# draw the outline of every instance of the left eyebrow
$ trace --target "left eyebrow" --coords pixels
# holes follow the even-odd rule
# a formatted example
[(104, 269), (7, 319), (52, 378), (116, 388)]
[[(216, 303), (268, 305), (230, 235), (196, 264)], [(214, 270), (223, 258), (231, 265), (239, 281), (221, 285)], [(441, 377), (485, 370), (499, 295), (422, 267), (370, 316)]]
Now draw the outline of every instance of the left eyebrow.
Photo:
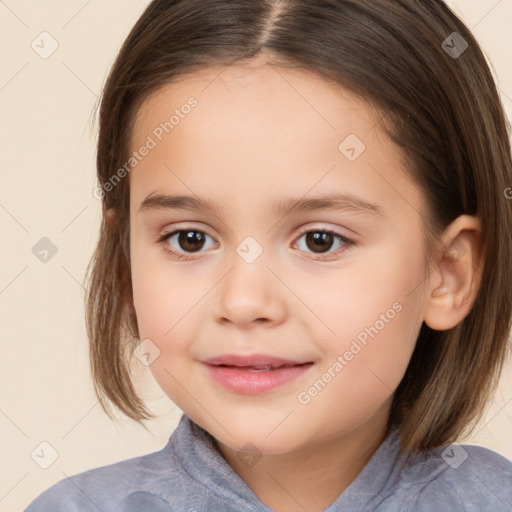
[[(387, 211), (380, 205), (365, 200), (352, 194), (331, 194), (329, 195), (306, 198), (285, 197), (273, 205), (272, 210), (275, 215), (285, 215), (292, 211), (320, 211), (325, 210), (350, 211), (384, 217), (388, 215)], [(208, 210), (216, 214), (220, 214), (222, 207), (220, 203), (208, 198), (201, 198), (191, 196), (156, 194), (145, 197), (138, 210), (144, 212), (163, 210), (172, 210), (176, 209), (193, 210), (204, 212)]]
[(302, 211), (319, 211), (324, 210), (347, 211), (351, 211), (385, 217), (389, 213), (380, 205), (367, 201), (360, 197), (350, 194), (333, 194), (322, 196), (307, 198), (297, 198), (285, 197), (273, 207), (274, 214), (285, 215), (293, 210)]

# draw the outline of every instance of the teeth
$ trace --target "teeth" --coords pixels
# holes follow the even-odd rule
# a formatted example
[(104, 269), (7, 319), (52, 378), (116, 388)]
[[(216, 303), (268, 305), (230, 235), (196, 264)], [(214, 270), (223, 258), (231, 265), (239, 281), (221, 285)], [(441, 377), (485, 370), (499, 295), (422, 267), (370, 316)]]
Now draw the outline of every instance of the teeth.
[(264, 366), (255, 366), (247, 367), (247, 370), (253, 372), (269, 371), (272, 370), (272, 366), (270, 365), (266, 365)]

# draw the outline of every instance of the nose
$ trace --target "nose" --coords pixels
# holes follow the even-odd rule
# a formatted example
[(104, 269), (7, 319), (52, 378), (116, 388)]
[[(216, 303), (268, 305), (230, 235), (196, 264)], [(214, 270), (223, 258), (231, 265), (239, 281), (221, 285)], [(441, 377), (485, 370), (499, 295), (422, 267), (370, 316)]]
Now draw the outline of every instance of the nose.
[(218, 292), (216, 297), (215, 310), (216, 317), (220, 322), (237, 324), (241, 326), (259, 323), (274, 325), (281, 323), (286, 315), (285, 295), (282, 284), (267, 266), (266, 259), (261, 256), (250, 264), (237, 254), (230, 261), (231, 267), (218, 286)]

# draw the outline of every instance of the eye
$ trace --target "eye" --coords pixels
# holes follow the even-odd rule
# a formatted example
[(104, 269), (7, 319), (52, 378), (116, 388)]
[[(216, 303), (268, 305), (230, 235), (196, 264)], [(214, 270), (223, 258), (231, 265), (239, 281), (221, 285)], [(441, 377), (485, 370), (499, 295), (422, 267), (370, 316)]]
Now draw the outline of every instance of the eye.
[(346, 250), (355, 244), (354, 241), (334, 231), (319, 229), (310, 230), (305, 229), (301, 233), (299, 240), (305, 235), (304, 242), (305, 240), (304, 248), (298, 248), (308, 253), (307, 249), (311, 249), (313, 254), (321, 256), (315, 258), (325, 260), (326, 258), (321, 255), (328, 254), (333, 245), (340, 244), (339, 249), (331, 252), (332, 255)]
[[(328, 259), (323, 254), (335, 254), (348, 250), (351, 246), (356, 245), (354, 241), (334, 231), (320, 229), (310, 230), (305, 229), (300, 233), (299, 240), (305, 236), (305, 243), (303, 247), (298, 248), (305, 252), (313, 251), (309, 253), (317, 256), (313, 259), (324, 260)], [(163, 234), (157, 241), (163, 244), (164, 250), (174, 256), (181, 260), (186, 260), (191, 259), (190, 255), (200, 251), (205, 248), (205, 242), (206, 238), (214, 239), (203, 231), (196, 229), (181, 229)], [(336, 243), (340, 244), (338, 250), (329, 251)], [(173, 248), (172, 241), (180, 247), (177, 249)]]
[[(165, 251), (179, 257), (179, 259), (189, 259), (188, 254), (198, 252), (205, 246), (205, 237), (212, 238), (203, 231), (195, 229), (183, 229), (166, 233), (159, 238), (158, 242), (163, 244)], [(172, 248), (170, 241), (174, 240), (185, 252), (180, 251)]]

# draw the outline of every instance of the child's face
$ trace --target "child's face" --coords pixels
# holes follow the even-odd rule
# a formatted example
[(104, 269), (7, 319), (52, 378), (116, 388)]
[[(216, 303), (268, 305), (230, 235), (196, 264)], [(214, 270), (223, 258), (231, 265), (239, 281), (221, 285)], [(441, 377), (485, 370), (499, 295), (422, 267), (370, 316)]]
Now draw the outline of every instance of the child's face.
[[(148, 338), (161, 352), (150, 368), (161, 387), (182, 410), (224, 444), (238, 450), (250, 441), (264, 453), (284, 453), (366, 428), (384, 429), (392, 397), (408, 365), (422, 321), (427, 295), (422, 226), (425, 207), (422, 196), (405, 171), (397, 148), (379, 131), (378, 116), (345, 89), (337, 89), (308, 72), (263, 66), (209, 69), (160, 90), (143, 104), (135, 124), (131, 150), (139, 153), (140, 160), (130, 173), (130, 229), (133, 294), (141, 340)], [(275, 213), (274, 209), (286, 196), (305, 200), (333, 194), (350, 195), (377, 205), (381, 211), (346, 209), (316, 209)], [(213, 368), (203, 361), (228, 354), (245, 355), (261, 354), (309, 365), (286, 370), (260, 371)], [(212, 199), (220, 211), (140, 207), (143, 201), (158, 194)], [(334, 236), (321, 237), (319, 230), (333, 231), (353, 241), (352, 246)], [(186, 231), (159, 243), (159, 238), (178, 229)], [(189, 257), (187, 261), (166, 252), (165, 246)]]

